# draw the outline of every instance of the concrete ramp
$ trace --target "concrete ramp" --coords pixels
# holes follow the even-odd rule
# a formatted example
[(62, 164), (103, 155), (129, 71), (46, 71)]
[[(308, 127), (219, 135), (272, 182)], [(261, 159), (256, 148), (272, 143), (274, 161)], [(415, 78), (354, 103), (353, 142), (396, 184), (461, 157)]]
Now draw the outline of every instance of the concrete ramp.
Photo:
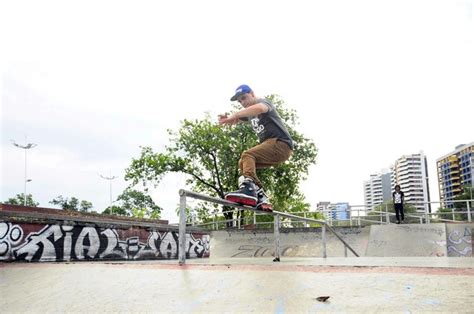
[[(216, 258), (268, 257), (274, 256), (274, 251), (275, 247), (273, 230), (233, 230), (231, 231), (214, 231), (211, 233), (210, 248), (210, 258)], [(308, 229), (280, 229), (280, 247), (282, 257), (323, 257), (322, 235), (320, 228), (310, 228)], [(361, 228), (339, 228), (335, 231), (361, 256), (365, 255), (369, 237), (369, 227), (363, 227)], [(329, 231), (327, 231), (327, 256), (340, 257), (344, 256), (344, 245)], [(347, 256), (354, 256), (348, 249)]]
[[(473, 223), (448, 224), (442, 223), (427, 224), (375, 225), (358, 228), (343, 227), (334, 229), (360, 256), (385, 257), (439, 257), (443, 256), (458, 257), (472, 257), (473, 248), (472, 231), (474, 227)], [(213, 231), (210, 236), (210, 258), (219, 258), (273, 257), (275, 247), (273, 230), (243, 230)], [(280, 229), (280, 248), (282, 257), (323, 257), (323, 251), (321, 228), (294, 228), (292, 229)], [(343, 244), (329, 231), (327, 231), (327, 257), (343, 257), (345, 253)], [(352, 256), (352, 252), (348, 251), (347, 256)]]
[(443, 223), (435, 223), (433, 224), (409, 224), (373, 225), (371, 226), (369, 240), (367, 250), (367, 256), (393, 257), (400, 256), (447, 256), (446, 235), (446, 225)]

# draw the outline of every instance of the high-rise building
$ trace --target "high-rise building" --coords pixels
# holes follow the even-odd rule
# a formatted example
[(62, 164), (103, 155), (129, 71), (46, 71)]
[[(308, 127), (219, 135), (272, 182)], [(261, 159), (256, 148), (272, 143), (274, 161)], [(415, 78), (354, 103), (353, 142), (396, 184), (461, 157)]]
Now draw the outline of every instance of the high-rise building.
[(340, 202), (342, 203), (336, 203), (334, 207), (332, 209), (332, 218), (338, 220), (346, 220), (350, 219), (350, 215), (351, 216), (349, 203), (345, 202)]
[(431, 212), (429, 187), (428, 180), (428, 173), (426, 157), (422, 152), (417, 154), (405, 155), (396, 160), (395, 164), (392, 167), (392, 176), (391, 180), (392, 184), (392, 193), (396, 184), (400, 185), (401, 189), (404, 193), (404, 203), (415, 207), (418, 211), (427, 212)]
[(350, 219), (351, 216), (350, 207), (349, 203), (345, 202), (334, 203), (328, 202), (319, 202), (317, 205), (317, 210), (323, 214), (326, 220), (327, 219), (342, 220), (346, 220)]
[(453, 199), (463, 193), (463, 186), (473, 185), (474, 169), (474, 142), (468, 144), (458, 145), (454, 151), (437, 159), (437, 165), (438, 183), (441, 206), (445, 208), (454, 208)]
[(381, 204), (386, 201), (391, 199), (391, 174), (389, 170), (385, 170), (380, 173), (374, 174), (371, 175), (369, 180), (364, 182), (364, 200), (368, 210), (373, 210), (377, 206)]

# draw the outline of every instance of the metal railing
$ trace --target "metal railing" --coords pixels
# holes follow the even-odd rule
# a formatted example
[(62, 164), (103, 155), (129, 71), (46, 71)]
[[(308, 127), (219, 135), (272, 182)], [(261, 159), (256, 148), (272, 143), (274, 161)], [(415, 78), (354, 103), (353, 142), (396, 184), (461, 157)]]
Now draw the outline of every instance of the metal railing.
[[(349, 209), (326, 209), (315, 211), (308, 211), (294, 212), (290, 210), (291, 214), (306, 218), (318, 214), (323, 215), (326, 223), (330, 226), (360, 227), (365, 225), (380, 224), (389, 224), (394, 223), (396, 214), (388, 210), (389, 204), (376, 205), (377, 210), (372, 209), (374, 206), (364, 205), (349, 205)], [(405, 213), (404, 215), (410, 223), (428, 224), (432, 222), (472, 222), (472, 204), (473, 200), (463, 200), (459, 201), (453, 201), (453, 203), (465, 203), (465, 208), (461, 210), (453, 208), (449, 208), (449, 212), (442, 212), (438, 211), (433, 213), (419, 211), (411, 213)], [(210, 228), (213, 230), (218, 230), (220, 224), (226, 224), (230, 223), (239, 229), (246, 225), (253, 225), (254, 229), (260, 226), (266, 226), (273, 225), (273, 221), (257, 221), (257, 217), (261, 215), (267, 215), (267, 212), (260, 213), (253, 211), (253, 217), (248, 216), (231, 219), (221, 219), (224, 215), (232, 210), (212, 214), (212, 221), (206, 220), (196, 223), (195, 219), (191, 219), (192, 226), (199, 227)], [(281, 223), (288, 227), (309, 227), (309, 223), (298, 218), (295, 223), (292, 218), (288, 218)], [(440, 202), (427, 202), (415, 204), (427, 208), (435, 204), (440, 204)], [(463, 214), (464, 219), (460, 218)], [(407, 205), (414, 206), (411, 203)], [(332, 206), (329, 203), (328, 207)], [(346, 217), (341, 219), (340, 217)]]
[[(425, 211), (419, 211), (412, 213), (405, 213), (404, 216), (409, 218), (413, 218), (419, 221), (420, 225), (424, 223), (430, 224), (432, 219), (436, 222), (472, 222), (472, 204), (474, 200), (457, 200), (449, 201), (452, 203), (465, 204), (465, 209), (448, 208), (449, 212), (448, 211), (442, 212), (438, 210), (437, 212), (429, 212), (428, 208), (435, 204), (442, 204), (442, 202), (431, 202), (409, 203), (409, 205), (414, 206), (420, 206), (425, 208)], [(390, 217), (395, 216), (395, 213), (388, 211), (388, 204), (384, 204), (384, 210), (370, 210), (371, 213), (377, 213), (380, 215), (371, 217), (380, 217), (380, 224), (390, 224)], [(467, 220), (460, 219), (456, 219), (457, 215), (466, 215)], [(440, 218), (445, 216), (451, 216), (452, 219)], [(385, 216), (385, 221), (383, 221), (383, 216)], [(374, 207), (379, 207), (382, 205), (378, 205)]]
[(179, 192), (180, 197), (179, 218), (179, 252), (178, 256), (180, 265), (185, 264), (186, 256), (186, 227), (187, 223), (186, 202), (188, 197), (240, 209), (252, 211), (256, 213), (260, 213), (274, 216), (274, 219), (275, 255), (274, 261), (280, 261), (280, 234), (279, 230), (281, 221), (279, 217), (282, 217), (309, 222), (318, 223), (322, 225), (322, 234), (323, 256), (325, 258), (327, 257), (326, 238), (326, 228), (330, 231), (343, 243), (346, 255), (346, 250), (349, 249), (356, 257), (360, 257), (351, 246), (344, 241), (340, 235), (336, 233), (334, 229), (323, 220), (301, 217), (296, 215), (277, 211), (269, 212), (258, 210), (252, 207), (239, 205), (219, 198), (211, 197), (190, 191), (181, 189)]

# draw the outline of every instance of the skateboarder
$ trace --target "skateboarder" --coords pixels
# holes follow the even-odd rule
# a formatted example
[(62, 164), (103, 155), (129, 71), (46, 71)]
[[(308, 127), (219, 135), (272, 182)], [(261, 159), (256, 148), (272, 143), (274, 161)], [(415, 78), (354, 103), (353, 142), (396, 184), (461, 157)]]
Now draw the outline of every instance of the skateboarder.
[(239, 179), (239, 190), (226, 194), (225, 198), (229, 201), (251, 206), (255, 206), (261, 210), (270, 211), (274, 210), (265, 193), (261, 182), (256, 175), (256, 169), (279, 165), (289, 159), (293, 151), (293, 141), (287, 129), (283, 123), (274, 105), (266, 99), (257, 97), (248, 85), (241, 85), (236, 90), (234, 96), (232, 96), (231, 101), (237, 101), (242, 105), (243, 109), (229, 116), (227, 114), (219, 115), (219, 123), (222, 125), (232, 125), (242, 121), (249, 121), (258, 138), (260, 144), (242, 153), (239, 162), (239, 169), (241, 175)]

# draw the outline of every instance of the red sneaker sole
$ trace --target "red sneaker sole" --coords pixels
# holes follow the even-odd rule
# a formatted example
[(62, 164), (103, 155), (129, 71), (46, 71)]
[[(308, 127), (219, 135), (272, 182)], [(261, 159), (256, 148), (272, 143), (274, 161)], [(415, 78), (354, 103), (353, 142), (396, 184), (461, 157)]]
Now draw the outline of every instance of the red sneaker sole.
[(255, 207), (257, 202), (256, 201), (252, 199), (239, 197), (235, 196), (228, 196), (230, 197), (226, 197), (226, 200), (230, 202), (236, 203), (253, 207)]

